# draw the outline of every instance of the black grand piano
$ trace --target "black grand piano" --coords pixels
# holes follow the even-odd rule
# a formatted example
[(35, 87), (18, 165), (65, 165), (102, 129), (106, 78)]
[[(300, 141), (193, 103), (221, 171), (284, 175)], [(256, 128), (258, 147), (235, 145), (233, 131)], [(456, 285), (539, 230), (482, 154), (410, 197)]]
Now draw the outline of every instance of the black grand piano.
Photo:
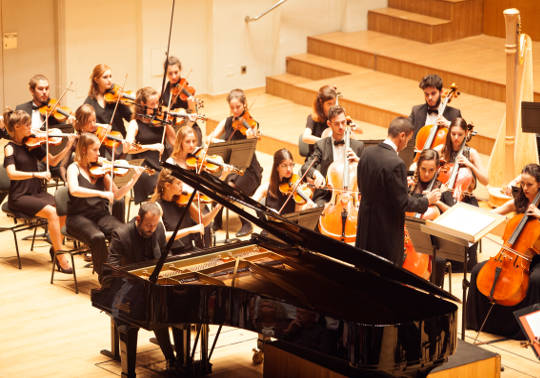
[[(122, 361), (122, 376), (135, 376), (137, 332), (140, 327), (151, 330), (172, 326), (182, 331), (181, 343), (176, 340), (175, 347), (184, 370), (204, 374), (211, 371), (210, 357), (215, 343), (209, 349), (208, 324), (230, 326), (250, 330), (278, 340), (280, 345), (315, 354), (320, 365), (327, 363), (348, 376), (424, 376), (433, 368), (442, 363), (455, 351), (457, 342), (457, 307), (451, 294), (371, 253), (326, 237), (288, 221), (206, 173), (199, 175), (172, 165), (164, 164), (178, 178), (264, 229), (282, 241), (255, 234), (250, 241), (234, 243), (197, 252), (186, 257), (170, 256), (153, 263), (144, 263), (112, 268), (113, 274), (101, 289), (91, 291), (92, 305), (111, 315), (112, 355)], [(200, 341), (200, 360), (194, 361), (194, 347)], [(257, 211), (259, 218), (240, 208), (239, 204)], [(190, 325), (196, 325), (197, 333), (192, 343)]]

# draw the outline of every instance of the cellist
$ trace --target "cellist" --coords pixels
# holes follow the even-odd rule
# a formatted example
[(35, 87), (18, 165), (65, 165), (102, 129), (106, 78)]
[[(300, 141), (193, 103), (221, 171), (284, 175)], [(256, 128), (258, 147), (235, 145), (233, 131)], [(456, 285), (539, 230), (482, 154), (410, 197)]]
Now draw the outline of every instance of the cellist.
[[(538, 254), (539, 248), (535, 245), (536, 254), (531, 263), (529, 272), (529, 285), (525, 299), (515, 306), (507, 306), (495, 305), (487, 319), (483, 331), (517, 339), (524, 339), (525, 337), (513, 315), (514, 311), (540, 302), (540, 258)], [(521, 172), (519, 190), (515, 198), (508, 201), (494, 210), (498, 214), (504, 215), (514, 212), (540, 219), (540, 209), (532, 202), (540, 189), (540, 164), (527, 164)], [(471, 284), (466, 304), (467, 312), (467, 328), (479, 330), (491, 305), (488, 299), (478, 291), (476, 282), (478, 274), (486, 262), (482, 262), (473, 267), (471, 274)]]
[(364, 147), (363, 142), (352, 139), (350, 141), (350, 149), (345, 152), (345, 143), (344, 138), (347, 121), (344, 109), (340, 106), (334, 106), (330, 108), (327, 123), (332, 131), (332, 135), (316, 142), (313, 154), (305, 162), (301, 169), (302, 176), (309, 167), (309, 171), (306, 176), (309, 182), (313, 183), (315, 187), (320, 188), (314, 192), (313, 201), (319, 206), (325, 205), (333, 195), (330, 191), (321, 189), (325, 183), (328, 168), (333, 161), (343, 161), (346, 154), (350, 162), (356, 163), (360, 160)]

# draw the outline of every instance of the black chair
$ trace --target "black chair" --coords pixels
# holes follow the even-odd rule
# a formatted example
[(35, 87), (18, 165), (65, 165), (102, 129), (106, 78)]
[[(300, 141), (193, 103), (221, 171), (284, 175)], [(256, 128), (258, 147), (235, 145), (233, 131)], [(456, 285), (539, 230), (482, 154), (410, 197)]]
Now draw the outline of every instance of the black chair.
[[(71, 262), (73, 271), (73, 275), (75, 286), (75, 291), (78, 295), (78, 286), (76, 274), (76, 267), (74, 261), (74, 255), (86, 253), (90, 250), (84, 243), (68, 233), (64, 225), (61, 230), (62, 235), (73, 241), (73, 248), (60, 250), (54, 252), (53, 262), (56, 262), (56, 255), (61, 254), (69, 254), (71, 258)], [(55, 198), (56, 209), (58, 216), (63, 216), (67, 215), (68, 208), (67, 210), (69, 196), (68, 193), (68, 188), (64, 186), (57, 189), (54, 196)], [(53, 284), (54, 276), (56, 265), (57, 264), (53, 263), (50, 283)]]
[[(47, 228), (47, 220), (43, 218), (27, 215), (23, 213), (12, 211), (8, 206), (7, 202), (4, 202), (1, 207), (3, 212), (9, 217), (13, 219), (14, 223), (12, 226), (0, 226), (0, 232), (7, 231), (11, 231), (13, 234), (18, 263), (18, 268), (22, 269), (20, 254), (17, 236), (17, 233), (24, 231), (33, 229), (32, 241), (30, 250), (33, 251), (37, 228), (42, 227)], [(10, 184), (10, 180), (7, 174), (5, 167), (0, 166), (0, 192), (3, 200), (9, 192)]]

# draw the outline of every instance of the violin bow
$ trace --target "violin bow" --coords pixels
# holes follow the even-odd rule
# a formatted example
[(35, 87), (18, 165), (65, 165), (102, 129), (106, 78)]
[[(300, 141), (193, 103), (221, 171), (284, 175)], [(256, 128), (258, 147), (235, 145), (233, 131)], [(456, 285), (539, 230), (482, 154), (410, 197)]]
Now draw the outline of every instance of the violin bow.
[(292, 197), (300, 184), (303, 180), (312, 167), (315, 162), (314, 158), (304, 173), (298, 181), (296, 182), (291, 191), (278, 212), (278, 215), (282, 215), (281, 214), (286, 205)]
[(165, 88), (166, 79), (168, 67), (169, 56), (170, 46), (172, 31), (174, 15), (175, 4), (175, 0), (172, 0), (172, 5), (170, 19), (169, 30), (167, 47), (165, 64), (164, 67), (164, 72), (162, 80), (161, 90), (159, 98), (159, 106), (163, 105), (163, 95)]
[[(126, 73), (123, 84), (119, 91), (113, 112), (109, 123), (107, 127), (107, 130), (104, 134), (100, 141), (100, 147), (103, 142), (107, 136), (109, 130), (110, 131), (112, 129), (112, 125), (121, 97), (121, 93), (124, 89), (127, 81), (128, 74)], [(113, 150), (117, 147), (115, 147), (111, 149)]]

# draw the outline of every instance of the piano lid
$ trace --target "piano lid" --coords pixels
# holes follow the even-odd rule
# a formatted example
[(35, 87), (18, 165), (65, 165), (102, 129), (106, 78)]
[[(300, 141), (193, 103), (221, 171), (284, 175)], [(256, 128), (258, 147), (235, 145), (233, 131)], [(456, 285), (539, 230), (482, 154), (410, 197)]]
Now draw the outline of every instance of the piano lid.
[[(192, 170), (186, 170), (176, 165), (164, 162), (161, 166), (171, 170), (174, 176), (226, 207), (287, 243), (302, 250), (308, 250), (353, 265), (358, 268), (379, 276), (383, 279), (399, 282), (427, 292), (436, 295), (455, 301), (460, 302), (456, 297), (428, 281), (406, 270), (396, 266), (388, 260), (366, 250), (359, 249), (293, 223), (232, 187), (206, 172), (197, 174)], [(235, 202), (249, 208), (262, 215), (262, 219), (253, 215), (240, 208)]]

